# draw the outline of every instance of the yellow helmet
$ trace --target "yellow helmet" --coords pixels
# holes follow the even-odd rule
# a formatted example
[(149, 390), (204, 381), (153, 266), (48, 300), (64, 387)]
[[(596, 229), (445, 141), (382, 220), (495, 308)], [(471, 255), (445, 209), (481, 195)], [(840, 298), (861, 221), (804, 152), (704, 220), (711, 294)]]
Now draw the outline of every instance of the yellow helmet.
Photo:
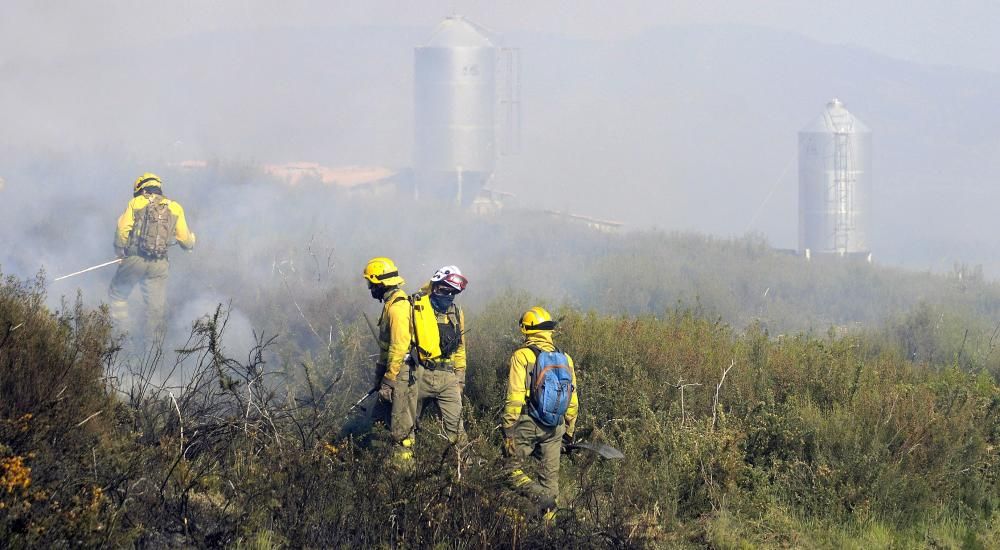
[(141, 190), (152, 187), (161, 187), (162, 183), (159, 177), (152, 173), (147, 172), (138, 177), (135, 181), (134, 188), (134, 193), (138, 194)]
[(405, 281), (399, 274), (397, 267), (392, 260), (386, 257), (377, 257), (369, 260), (364, 270), (363, 275), (370, 285), (378, 285), (393, 286), (402, 285)]
[(535, 306), (525, 312), (520, 319), (520, 328), (522, 333), (526, 335), (533, 334), (543, 331), (550, 331), (554, 329), (556, 324), (549, 313), (543, 308), (539, 306)]

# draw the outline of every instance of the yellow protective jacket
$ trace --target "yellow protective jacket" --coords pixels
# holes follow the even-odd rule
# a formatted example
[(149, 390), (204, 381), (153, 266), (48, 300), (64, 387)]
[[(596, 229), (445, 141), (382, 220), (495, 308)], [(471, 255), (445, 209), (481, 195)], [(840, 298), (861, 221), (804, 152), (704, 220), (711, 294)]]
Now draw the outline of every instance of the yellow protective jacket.
[[(126, 249), (130, 243), (130, 238), (138, 212), (145, 208), (150, 202), (150, 198), (144, 193), (130, 200), (125, 210), (118, 220), (114, 243), (115, 249)], [(169, 210), (175, 221), (175, 237), (180, 246), (187, 250), (193, 249), (196, 239), (194, 233), (190, 231), (186, 221), (183, 209), (178, 202), (163, 198), (161, 199), (167, 201)]]
[[(506, 400), (502, 420), (502, 424), (505, 430), (513, 427), (521, 415), (529, 395), (528, 382), (536, 358), (534, 353), (526, 346), (534, 346), (543, 351), (554, 351), (555, 347), (552, 339), (552, 331), (541, 331), (527, 336), (523, 347), (516, 350), (510, 360)], [(566, 354), (572, 373), (573, 393), (565, 416), (566, 434), (573, 436), (579, 407), (579, 403), (576, 389), (577, 380), (573, 358)]]
[(411, 342), (411, 307), (406, 294), (403, 290), (396, 288), (386, 293), (383, 299), (383, 310), (378, 322), (380, 351), (379, 366), (385, 369), (384, 376), (387, 380), (395, 382), (403, 366), (405, 357), (410, 350)]
[[(464, 371), (467, 367), (465, 334), (465, 328), (464, 313), (458, 305), (453, 303), (445, 313), (438, 313), (435, 309), (435, 315), (436, 319), (439, 324), (450, 324), (454, 326), (457, 318), (457, 325), (455, 328), (460, 336), (459, 345), (455, 352), (448, 358), (451, 360), (456, 371)], [(432, 286), (428, 283), (418, 291), (422, 294), (429, 294)]]

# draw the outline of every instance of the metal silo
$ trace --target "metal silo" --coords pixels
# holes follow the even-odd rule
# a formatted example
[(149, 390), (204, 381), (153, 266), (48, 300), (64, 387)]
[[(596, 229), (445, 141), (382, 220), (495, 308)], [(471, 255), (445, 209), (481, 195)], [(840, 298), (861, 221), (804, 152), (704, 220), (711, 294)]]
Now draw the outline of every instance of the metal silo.
[(871, 130), (849, 112), (837, 98), (827, 104), (824, 113), (799, 132), (799, 251), (804, 254), (864, 255), (870, 259), (871, 197)]
[(484, 32), (460, 16), (451, 16), (438, 25), (427, 44), (415, 49), (415, 73), (414, 77), (415, 117), (414, 164), (417, 196), (430, 196), (469, 204), (493, 173), (496, 166), (497, 48)]

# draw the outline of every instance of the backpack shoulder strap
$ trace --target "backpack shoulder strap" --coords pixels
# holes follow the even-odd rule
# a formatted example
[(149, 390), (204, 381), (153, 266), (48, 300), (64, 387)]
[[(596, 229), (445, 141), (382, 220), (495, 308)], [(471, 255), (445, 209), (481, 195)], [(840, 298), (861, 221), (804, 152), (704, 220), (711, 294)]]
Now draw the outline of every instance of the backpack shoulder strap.
[(409, 299), (405, 292), (403, 292), (398, 288), (388, 291), (391, 293), (396, 295), (389, 300), (386, 306), (386, 310), (400, 301)]
[(400, 301), (409, 299), (403, 292), (402, 295), (398, 295), (394, 298), (391, 299), (383, 309), (382, 313), (379, 318), (378, 324), (381, 325), (385, 319), (385, 317), (387, 310)]
[(534, 362), (530, 365), (526, 365), (526, 371), (525, 382), (526, 390), (530, 391), (534, 368), (534, 365), (537, 364), (538, 358), (543, 351), (535, 345), (525, 345), (518, 349), (526, 349), (532, 352), (535, 358)]

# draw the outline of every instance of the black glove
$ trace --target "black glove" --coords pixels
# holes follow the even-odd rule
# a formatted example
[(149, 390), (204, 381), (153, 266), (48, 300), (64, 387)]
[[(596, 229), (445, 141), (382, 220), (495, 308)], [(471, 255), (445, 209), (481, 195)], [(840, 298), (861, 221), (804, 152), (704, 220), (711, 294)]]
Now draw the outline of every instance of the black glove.
[(562, 449), (564, 452), (568, 451), (568, 447), (574, 443), (574, 436), (568, 433), (564, 433), (562, 437)]

